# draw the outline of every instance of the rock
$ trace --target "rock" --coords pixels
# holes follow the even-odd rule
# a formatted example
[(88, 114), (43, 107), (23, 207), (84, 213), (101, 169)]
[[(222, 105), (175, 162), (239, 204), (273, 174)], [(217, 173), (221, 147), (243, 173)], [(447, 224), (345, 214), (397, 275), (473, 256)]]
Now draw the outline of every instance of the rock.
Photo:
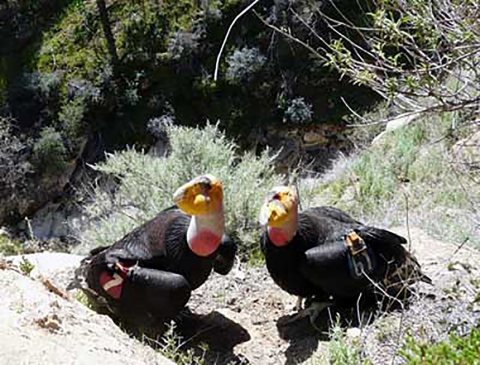
[(409, 114), (405, 116), (401, 116), (394, 119), (390, 121), (386, 124), (385, 131), (382, 132), (373, 139), (372, 144), (373, 145), (379, 143), (383, 137), (387, 134), (404, 127), (420, 117), (420, 113), (417, 113), (413, 114)]
[(275, 154), (274, 162), (277, 172), (282, 173), (287, 173), (292, 168), (297, 168), (300, 162), (303, 166), (308, 165), (309, 170), (317, 172), (323, 171), (338, 154), (340, 152), (349, 150), (352, 146), (347, 137), (345, 124), (340, 123), (334, 124), (318, 124), (307, 126), (300, 128), (285, 128), (272, 127), (267, 131), (263, 141), (271, 150)]
[(310, 132), (306, 132), (303, 136), (303, 141), (304, 141), (306, 145), (311, 145), (326, 144), (328, 143), (328, 139), (322, 134), (317, 132), (309, 131)]
[(64, 290), (68, 285), (72, 279), (74, 270), (79, 266), (80, 262), (84, 257), (83, 256), (54, 252), (41, 252), (43, 253), (38, 253), (14, 256), (10, 256), (5, 259), (15, 267), (20, 268), (21, 264), (26, 260), (34, 266), (33, 270), (30, 272), (29, 276), (35, 279), (49, 279), (56, 285)]
[[(149, 347), (131, 338), (117, 327), (109, 317), (97, 314), (75, 300), (67, 300), (56, 294), (48, 291), (40, 282), (10, 269), (0, 270), (0, 344), (0, 362), (4, 365), (28, 364), (33, 365), (55, 365), (119, 364), (127, 362), (131, 365), (173, 365), (173, 363)], [(53, 263), (52, 258), (43, 256), (35, 262), (44, 264), (44, 268), (52, 268)], [(70, 261), (65, 257), (56, 257), (62, 259), (63, 264), (72, 263), (76, 258)]]
[(18, 228), (24, 231), (31, 231), (35, 239), (46, 240), (53, 238), (62, 238), (75, 237), (85, 224), (86, 219), (81, 213), (80, 209), (73, 203), (65, 205), (63, 204), (49, 203), (37, 211), (29, 221), (30, 227), (29, 229), (25, 221), (24, 221), (18, 225)]

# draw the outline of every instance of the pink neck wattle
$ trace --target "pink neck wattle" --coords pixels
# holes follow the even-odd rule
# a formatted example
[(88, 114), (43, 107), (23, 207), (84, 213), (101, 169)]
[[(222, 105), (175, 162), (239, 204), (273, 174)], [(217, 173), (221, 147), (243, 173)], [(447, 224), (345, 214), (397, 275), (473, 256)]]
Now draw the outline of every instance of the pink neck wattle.
[(274, 245), (278, 247), (282, 247), (288, 244), (290, 240), (286, 231), (280, 228), (269, 227), (268, 230), (268, 235), (270, 239), (270, 240)]
[(216, 235), (216, 234), (209, 230), (202, 230), (190, 239), (189, 246), (192, 251), (197, 255), (203, 257), (209, 256), (217, 250), (220, 244), (221, 240), (221, 236)]

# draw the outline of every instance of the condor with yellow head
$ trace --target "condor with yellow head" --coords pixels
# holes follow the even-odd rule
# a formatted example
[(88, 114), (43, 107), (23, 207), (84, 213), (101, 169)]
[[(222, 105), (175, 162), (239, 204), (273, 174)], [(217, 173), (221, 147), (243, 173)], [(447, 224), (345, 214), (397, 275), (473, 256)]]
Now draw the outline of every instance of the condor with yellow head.
[(111, 246), (95, 249), (82, 263), (76, 272), (77, 283), (91, 299), (100, 304), (112, 314), (136, 325), (153, 325), (175, 316), (187, 304), (192, 291), (204, 283), (213, 269), (221, 274), (226, 274), (232, 268), (236, 251), (236, 246), (225, 233), (222, 182), (217, 178), (208, 174), (197, 177), (180, 187), (173, 195), (173, 201), (177, 205), (160, 212), (157, 216), (138, 227)]
[[(298, 194), (295, 188), (284, 186), (274, 188), (268, 193), (260, 214), (260, 223), (265, 227), (261, 239), (261, 246), (269, 273), (277, 285), (286, 291), (301, 298), (309, 298), (317, 309), (310, 307), (305, 310), (313, 315), (312, 325), (319, 310), (333, 304), (355, 307), (360, 296), (368, 303), (375, 302), (382, 293), (378, 288), (382, 288), (383, 293), (395, 297), (406, 292), (409, 285), (417, 281), (432, 282), (429, 278), (423, 274), (417, 261), (404, 247), (406, 239), (386, 230), (365, 225), (338, 209), (326, 206), (310, 208), (300, 212)], [(301, 300), (299, 304), (297, 309), (301, 309)]]

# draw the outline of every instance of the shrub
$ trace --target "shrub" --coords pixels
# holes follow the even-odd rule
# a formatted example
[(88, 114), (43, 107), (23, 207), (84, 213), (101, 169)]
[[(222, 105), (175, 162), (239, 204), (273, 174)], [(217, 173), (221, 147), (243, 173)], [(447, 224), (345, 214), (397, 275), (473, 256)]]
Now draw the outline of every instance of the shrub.
[(436, 365), (459, 364), (480, 364), (480, 329), (475, 329), (468, 335), (463, 337), (456, 335), (451, 335), (449, 340), (434, 344), (425, 344), (417, 343), (411, 336), (407, 337), (407, 341), (401, 353), (405, 360), (412, 365)]
[(168, 47), (167, 49), (172, 59), (177, 61), (183, 59), (192, 57), (197, 51), (199, 47), (200, 43), (201, 34), (182, 30), (173, 33), (171, 37), (168, 41)]
[(170, 141), (171, 151), (167, 157), (157, 157), (130, 149), (107, 156), (106, 162), (96, 165), (96, 170), (118, 179), (114, 195), (98, 187), (95, 192), (95, 201), (87, 209), (88, 216), (97, 222), (90, 229), (83, 233), (81, 239), (85, 243), (78, 250), (85, 251), (97, 245), (106, 245), (111, 244), (138, 225), (154, 216), (164, 209), (172, 205), (172, 194), (180, 186), (194, 177), (206, 173), (211, 173), (223, 180), (227, 231), (240, 241), (240, 252), (249, 254), (258, 249), (259, 228), (257, 222), (260, 207), (266, 194), (271, 187), (279, 183), (281, 178), (274, 174), (267, 151), (258, 156), (248, 153), (241, 154), (237, 152), (237, 146), (232, 142), (214, 125), (208, 125), (204, 128), (190, 128), (166, 124), (164, 127)]
[(12, 239), (5, 235), (0, 235), (0, 254), (3, 254), (7, 256), (12, 255), (18, 255), (22, 253), (23, 252), (23, 248), (20, 242), (12, 240)]
[(311, 104), (306, 103), (303, 97), (299, 97), (292, 100), (289, 104), (284, 114), (283, 122), (286, 123), (301, 124), (305, 124), (311, 122), (313, 113)]
[(83, 99), (87, 102), (94, 104), (98, 104), (102, 102), (103, 98), (101, 90), (89, 81), (81, 79), (72, 79), (68, 81), (67, 90), (67, 96), (69, 100)]
[(34, 152), (34, 158), (38, 169), (42, 169), (42, 172), (50, 173), (52, 174), (60, 172), (65, 166), (65, 156), (67, 151), (63, 142), (61, 134), (51, 127), (45, 127), (40, 133), (40, 138), (35, 143), (33, 148)]
[[(351, 157), (334, 179), (320, 183), (316, 190), (316, 204), (334, 205), (346, 210), (359, 219), (382, 225), (391, 225), (404, 224), (408, 212), (409, 223), (422, 228), (445, 241), (460, 243), (469, 238), (473, 243), (478, 235), (474, 222), (478, 221), (476, 207), (480, 202), (479, 198), (478, 172), (464, 170), (452, 156), (451, 147), (458, 137), (454, 137), (451, 130), (452, 122), (456, 118), (454, 113), (440, 115), (431, 115), (399, 130), (386, 134), (369, 149), (356, 156)], [(456, 133), (460, 134), (461, 126)]]
[[(198, 345), (198, 349), (201, 353), (201, 355), (195, 354), (195, 350), (191, 348), (187, 350), (180, 349), (184, 344), (184, 340), (181, 336), (177, 334), (175, 323), (172, 321), (168, 327), (161, 340), (161, 343), (154, 343), (158, 346), (158, 350), (162, 355), (171, 360), (176, 364), (183, 365), (203, 365), (206, 363), (205, 359), (205, 355), (208, 350), (208, 345)], [(145, 342), (149, 343), (150, 342), (147, 338)]]
[(22, 151), (26, 149), (26, 144), (14, 133), (11, 120), (7, 118), (0, 118), (0, 190), (5, 191), (18, 187), (19, 182), (24, 179), (26, 173), (30, 171), (31, 165), (27, 162), (22, 161)]
[(78, 97), (68, 102), (62, 106), (59, 112), (58, 118), (62, 128), (70, 140), (74, 140), (82, 135), (83, 120), (87, 107), (84, 97)]
[[(474, 1), (459, 1), (452, 0), (425, 2), (421, 1), (373, 0), (369, 8), (373, 10), (359, 23), (345, 15), (341, 25), (336, 21), (325, 17), (328, 26), (336, 28), (336, 35), (325, 48), (327, 63), (343, 75), (348, 75), (354, 83), (369, 86), (384, 98), (392, 101), (406, 110), (455, 110), (478, 106), (478, 83), (480, 76), (477, 65), (478, 59), (480, 33), (477, 26), (478, 6)], [(356, 10), (362, 11), (361, 4)], [(346, 12), (346, 8), (337, 12)]]
[(228, 60), (228, 68), (226, 74), (227, 78), (235, 82), (248, 81), (250, 78), (261, 70), (267, 59), (263, 56), (258, 48), (251, 48), (245, 47), (240, 50), (235, 50)]

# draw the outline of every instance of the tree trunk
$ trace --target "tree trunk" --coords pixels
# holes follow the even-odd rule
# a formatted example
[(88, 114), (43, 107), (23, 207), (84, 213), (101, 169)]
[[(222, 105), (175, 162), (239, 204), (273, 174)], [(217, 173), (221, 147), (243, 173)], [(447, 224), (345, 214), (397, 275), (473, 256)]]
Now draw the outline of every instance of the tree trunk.
[(119, 60), (115, 44), (115, 40), (111, 29), (106, 6), (105, 0), (96, 0), (96, 2), (99, 13), (102, 26), (106, 40), (111, 64), (113, 71), (114, 76), (116, 76), (116, 72), (118, 67)]

